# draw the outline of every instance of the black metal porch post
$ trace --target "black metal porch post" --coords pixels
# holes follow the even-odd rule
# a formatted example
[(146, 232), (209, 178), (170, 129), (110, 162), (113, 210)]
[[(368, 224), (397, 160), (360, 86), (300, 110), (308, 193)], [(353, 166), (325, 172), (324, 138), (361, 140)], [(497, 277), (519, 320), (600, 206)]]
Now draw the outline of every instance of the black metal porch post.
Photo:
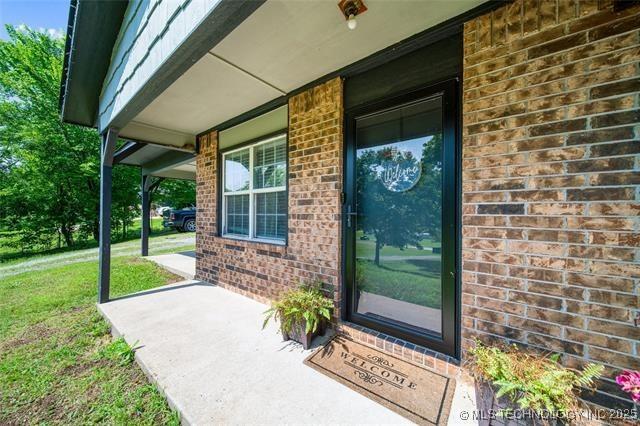
[(141, 235), (141, 256), (148, 256), (149, 237), (150, 227), (150, 207), (149, 184), (151, 177), (143, 174), (141, 181), (141, 194), (142, 212)]
[(117, 130), (110, 128), (102, 134), (101, 154), (100, 206), (99, 265), (98, 292), (98, 303), (107, 303), (109, 299), (110, 281), (110, 232), (112, 188), (112, 175), (113, 159), (117, 137)]

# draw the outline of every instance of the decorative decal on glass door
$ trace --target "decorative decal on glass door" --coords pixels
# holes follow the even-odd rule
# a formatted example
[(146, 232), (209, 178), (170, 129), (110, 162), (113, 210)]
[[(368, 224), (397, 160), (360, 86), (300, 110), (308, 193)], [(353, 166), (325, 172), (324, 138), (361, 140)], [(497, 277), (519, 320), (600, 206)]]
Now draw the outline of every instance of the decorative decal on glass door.
[(418, 156), (412, 151), (408, 149), (404, 149), (394, 145), (385, 148), (377, 153), (380, 159), (379, 164), (373, 165), (374, 171), (377, 175), (378, 179), (387, 190), (394, 192), (402, 192), (407, 191), (414, 187), (419, 181), (421, 174), (421, 164), (420, 160), (421, 154)]

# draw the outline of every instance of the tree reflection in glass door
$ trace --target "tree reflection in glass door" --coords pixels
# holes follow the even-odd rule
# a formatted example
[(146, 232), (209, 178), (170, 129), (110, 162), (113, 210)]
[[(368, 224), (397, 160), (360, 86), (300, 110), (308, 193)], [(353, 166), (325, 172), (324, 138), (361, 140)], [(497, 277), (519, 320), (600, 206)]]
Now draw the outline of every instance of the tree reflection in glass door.
[(442, 99), (437, 97), (357, 119), (356, 124), (356, 152), (355, 177), (356, 181), (355, 260), (355, 311), (359, 314), (439, 335), (442, 329), (442, 180), (443, 160)]

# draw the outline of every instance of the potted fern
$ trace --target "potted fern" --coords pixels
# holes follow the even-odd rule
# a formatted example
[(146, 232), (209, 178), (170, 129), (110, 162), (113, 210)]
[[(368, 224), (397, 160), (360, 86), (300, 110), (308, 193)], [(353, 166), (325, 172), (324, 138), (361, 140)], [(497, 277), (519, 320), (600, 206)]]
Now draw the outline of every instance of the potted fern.
[(320, 281), (309, 284), (302, 284), (296, 289), (285, 292), (265, 313), (265, 319), (263, 325), (263, 330), (272, 318), (280, 322), (280, 327), (284, 340), (293, 340), (302, 344), (304, 349), (308, 349), (315, 336), (324, 334), (327, 322), (330, 321), (333, 308), (333, 302), (322, 294)]
[(502, 424), (505, 418), (516, 424), (526, 425), (543, 424), (562, 424), (569, 423), (570, 415), (580, 409), (578, 394), (580, 388), (593, 389), (595, 379), (603, 373), (603, 365), (589, 364), (580, 372), (575, 372), (564, 367), (558, 363), (559, 355), (545, 356), (538, 356), (525, 353), (519, 350), (515, 345), (505, 349), (485, 346), (477, 341), (475, 347), (470, 350), (470, 371), (476, 379), (476, 397), (478, 408), (482, 413), (497, 413), (496, 419), (489, 416), (480, 423), (484, 425)]

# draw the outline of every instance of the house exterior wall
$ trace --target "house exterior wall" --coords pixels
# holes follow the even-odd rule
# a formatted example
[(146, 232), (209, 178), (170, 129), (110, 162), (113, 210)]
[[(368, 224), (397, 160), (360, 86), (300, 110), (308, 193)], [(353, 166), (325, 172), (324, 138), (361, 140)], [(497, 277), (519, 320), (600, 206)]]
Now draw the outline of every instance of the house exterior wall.
[(110, 65), (106, 75), (99, 103), (98, 120), (99, 128), (104, 128), (135, 95), (142, 86), (150, 79), (160, 66), (215, 7), (219, 1), (199, 0), (182, 1), (178, 0), (138, 0), (129, 2), (117, 40), (113, 50)]
[(332, 292), (337, 308), (340, 304), (341, 262), (341, 217), (343, 116), (342, 109), (342, 79), (336, 78), (289, 99), (288, 156), (288, 240), (286, 246), (241, 241), (218, 236), (218, 228), (221, 224), (217, 217), (217, 170), (218, 164), (217, 131), (201, 136), (199, 154), (197, 158), (197, 191), (196, 278), (217, 284), (262, 301), (275, 299), (284, 290), (297, 287), (297, 283), (319, 279), (328, 286), (327, 291)]
[[(614, 13), (611, 1), (515, 1), (464, 24), (462, 98), (462, 208), (461, 333), (462, 359), (475, 338), (488, 342), (519, 342), (532, 348), (563, 353), (562, 362), (574, 368), (591, 361), (607, 364), (607, 376), (592, 399), (606, 406), (627, 401), (610, 379), (619, 368), (640, 369), (640, 327), (633, 325), (640, 308), (640, 96), (640, 6)], [(339, 315), (341, 296), (341, 196), (343, 176), (343, 88), (341, 79), (330, 80), (289, 99), (289, 233), (286, 247), (220, 238), (217, 211), (218, 148), (216, 131), (201, 136), (197, 167), (197, 193), (198, 215), (196, 277), (266, 302), (301, 281), (320, 279), (330, 286)], [(445, 374), (456, 375), (461, 361), (363, 327), (339, 321), (336, 328), (355, 339)]]
[[(640, 369), (640, 327), (633, 325), (640, 308), (640, 126), (639, 96), (640, 86), (640, 7), (636, 6), (615, 14), (610, 1), (524, 1), (520, 0), (464, 24), (463, 139), (463, 232), (462, 321), (463, 347), (468, 347), (474, 338), (491, 341), (506, 339), (542, 349), (564, 353), (563, 362), (573, 367), (591, 361), (607, 364), (608, 379), (620, 368)], [(610, 380), (599, 387), (607, 392), (621, 396), (616, 387)]]

